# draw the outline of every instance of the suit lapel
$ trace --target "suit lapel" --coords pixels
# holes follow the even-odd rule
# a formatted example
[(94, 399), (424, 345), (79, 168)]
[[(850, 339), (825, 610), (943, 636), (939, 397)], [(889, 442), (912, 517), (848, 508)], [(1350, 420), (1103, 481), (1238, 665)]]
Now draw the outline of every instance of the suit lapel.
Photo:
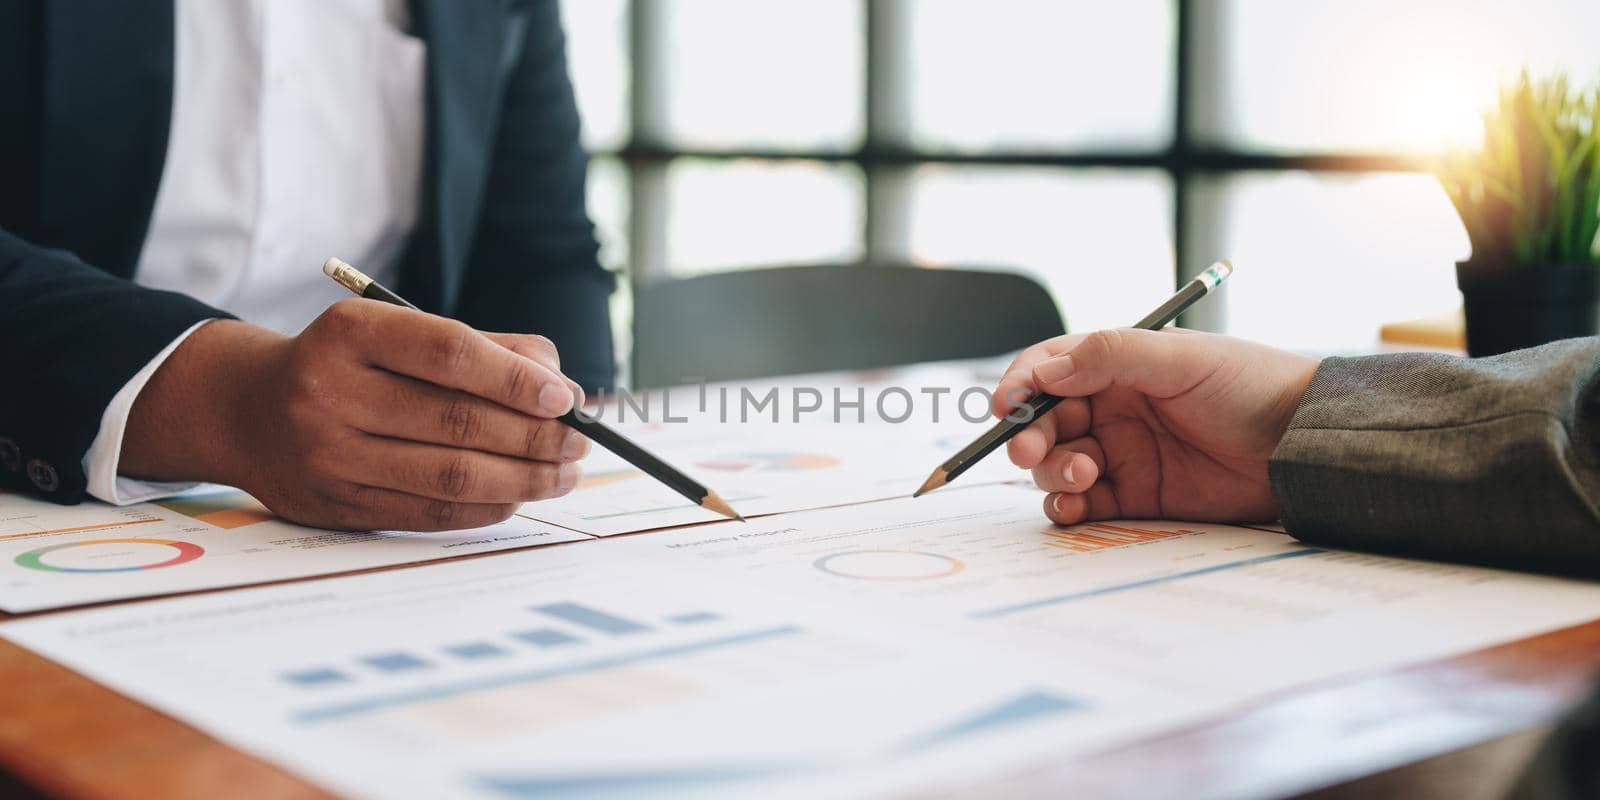
[(503, 3), (462, 3), (457, 0), (413, 0), (414, 17), (428, 46), (426, 144), (422, 213), (406, 262), (402, 289), (426, 308), (448, 313), (455, 305), (477, 220), (499, 114), (499, 101), (505, 77), (502, 62), (509, 32), (507, 8)]
[(171, 115), (174, 50), (174, 13), (172, 0), (46, 0), (44, 7), (40, 213), (44, 240), (61, 243), (87, 262), (128, 278), (133, 273), (149, 222), (164, 163)]

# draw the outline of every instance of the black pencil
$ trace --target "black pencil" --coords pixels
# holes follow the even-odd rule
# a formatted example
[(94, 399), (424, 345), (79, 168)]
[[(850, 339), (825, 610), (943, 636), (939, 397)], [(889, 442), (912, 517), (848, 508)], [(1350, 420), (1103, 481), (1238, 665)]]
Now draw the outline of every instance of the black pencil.
[[(559, 420), (698, 505), (733, 519), (745, 521), (729, 504), (718, 495), (574, 405), (572, 410), (561, 416)], [(322, 265), (325, 274), (359, 296), (417, 310), (416, 306), (340, 259), (330, 258)]]
[[(1008, 415), (934, 470), (912, 497), (917, 497), (947, 484), (1059, 404), (1064, 398), (1041, 392), (1025, 403), (1030, 413)], [(1213, 264), (1158, 308), (1131, 327), (1154, 330), (1163, 327), (1229, 277), (1234, 269), (1229, 261), (1223, 259)]]

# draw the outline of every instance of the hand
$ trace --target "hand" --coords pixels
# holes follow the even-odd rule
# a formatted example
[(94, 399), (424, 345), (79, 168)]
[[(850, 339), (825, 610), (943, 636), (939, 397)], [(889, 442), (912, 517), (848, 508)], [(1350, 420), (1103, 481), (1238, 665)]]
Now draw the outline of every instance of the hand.
[(508, 518), (521, 502), (563, 495), (575, 486), (589, 442), (556, 419), (581, 401), (581, 390), (561, 375), (555, 346), (542, 337), (478, 332), (459, 322), (369, 300), (351, 299), (336, 303), (293, 339), (241, 322), (215, 321), (197, 330), (157, 371), (136, 401), (124, 441), (121, 474), (159, 480), (204, 480), (240, 486), (281, 517), (305, 524), (340, 529), (440, 530), (483, 526)]
[(1007, 370), (995, 393), (995, 413), (1002, 417), (1039, 390), (1068, 398), (1007, 443), (1012, 462), (1032, 471), (1036, 485), (1050, 493), (1045, 500), (1045, 515), (1061, 525), (1117, 517), (1227, 521), (1275, 520), (1279, 512), (1268, 481), (1267, 466), (1317, 368), (1318, 360), (1224, 336), (1176, 329), (1157, 331), (1121, 329), (1057, 337), (1023, 351)]

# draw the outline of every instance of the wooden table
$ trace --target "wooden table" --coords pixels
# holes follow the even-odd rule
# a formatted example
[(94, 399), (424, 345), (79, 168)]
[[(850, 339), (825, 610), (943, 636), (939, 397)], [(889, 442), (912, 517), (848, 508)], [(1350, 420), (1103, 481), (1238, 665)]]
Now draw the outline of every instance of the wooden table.
[[(1344, 784), (1344, 790), (1318, 792), (1318, 800), (1372, 796), (1368, 789), (1381, 783), (1385, 795), (1424, 798), (1497, 797), (1499, 792), (1472, 794), (1508, 784), (1545, 725), (1583, 696), (1600, 672), (1600, 625), (1599, 621), (1448, 660), (1301, 689), (1203, 725), (1089, 757), (1077, 758), (983, 786), (952, 787), (952, 793), (1012, 797), (1042, 796), (1139, 798), (1287, 796)], [(15, 645), (0, 640), (0, 769), (0, 795), (42, 794), (98, 798), (309, 798), (329, 796), (315, 786)]]

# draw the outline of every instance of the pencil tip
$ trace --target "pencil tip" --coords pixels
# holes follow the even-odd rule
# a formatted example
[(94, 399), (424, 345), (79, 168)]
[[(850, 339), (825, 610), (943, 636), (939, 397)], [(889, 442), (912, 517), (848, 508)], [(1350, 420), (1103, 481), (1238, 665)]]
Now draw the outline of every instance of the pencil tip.
[(721, 514), (729, 518), (744, 522), (748, 521), (737, 512), (725, 501), (713, 491), (709, 491), (699, 504), (703, 507)]
[(913, 493), (912, 497), (915, 498), (941, 487), (947, 483), (947, 473), (942, 467), (934, 470), (922, 485)]

